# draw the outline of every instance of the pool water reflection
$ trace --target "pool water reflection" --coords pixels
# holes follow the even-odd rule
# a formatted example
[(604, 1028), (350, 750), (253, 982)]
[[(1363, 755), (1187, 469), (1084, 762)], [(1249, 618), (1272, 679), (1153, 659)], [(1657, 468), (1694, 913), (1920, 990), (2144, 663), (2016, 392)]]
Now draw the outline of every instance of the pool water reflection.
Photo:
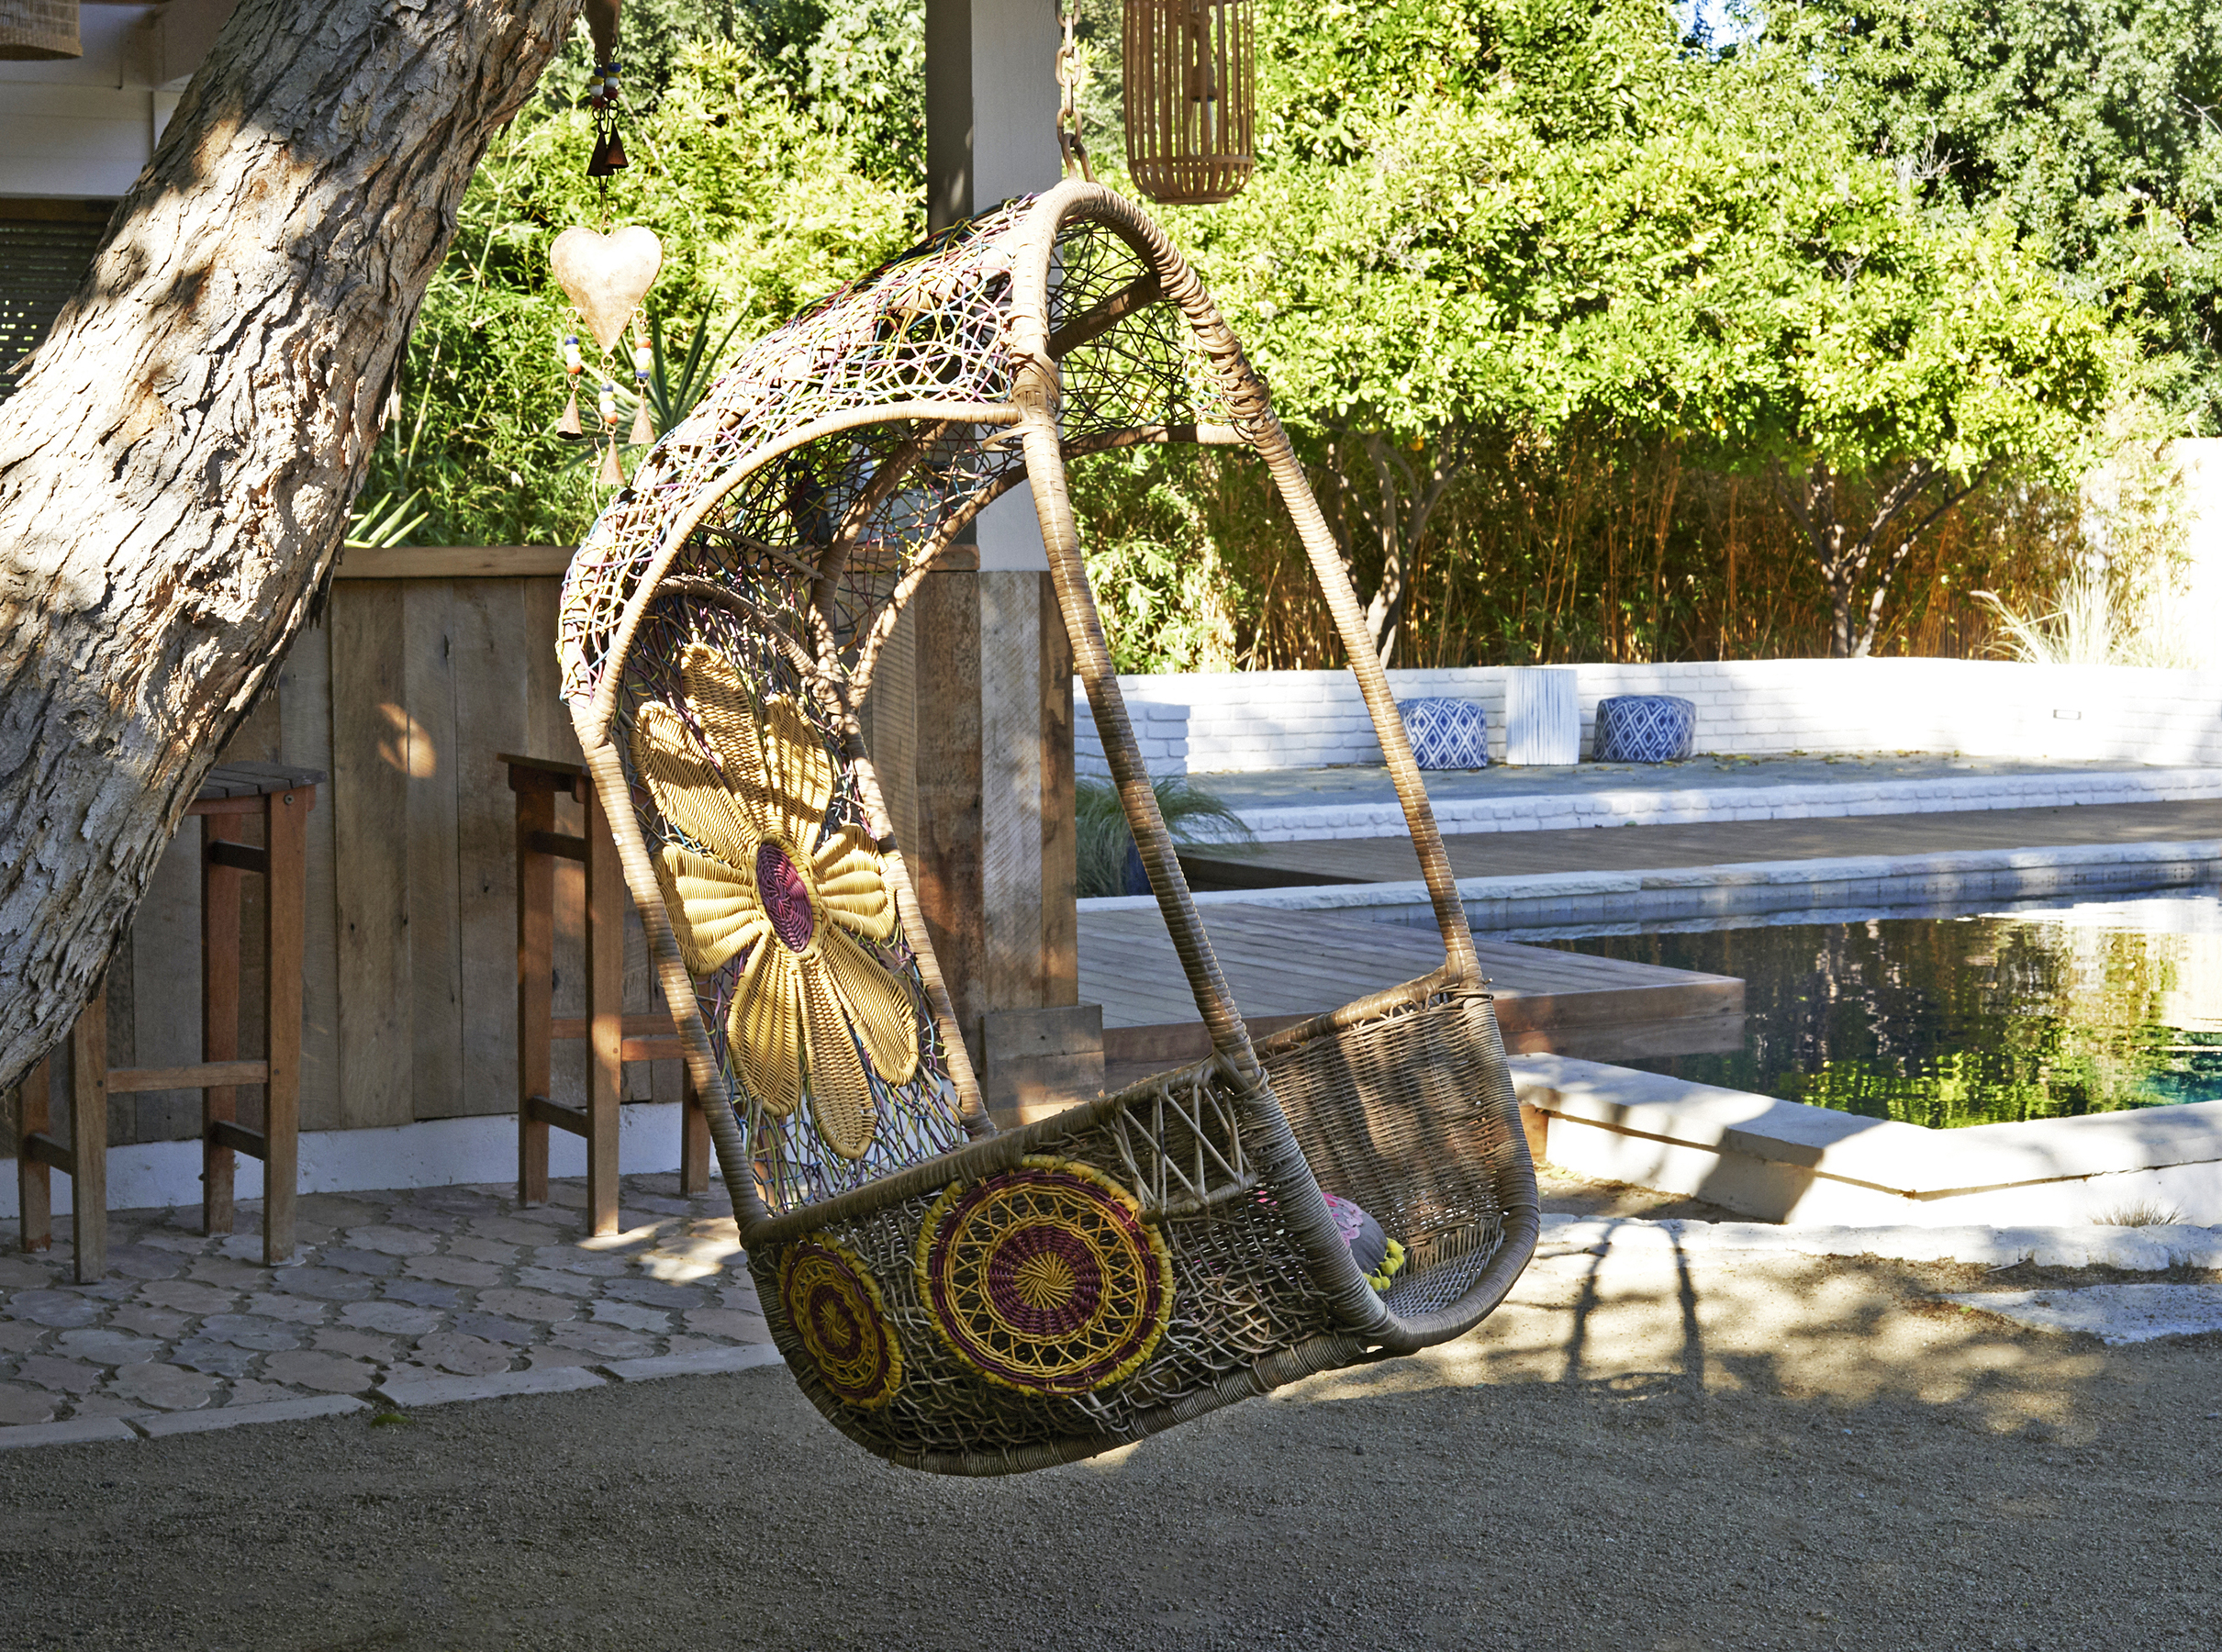
[(1747, 984), (1745, 1044), (1736, 1052), (1629, 1061), (1624, 1065), (1816, 1105), (1937, 1128), (2005, 1122), (2222, 1098), (2222, 893), (2202, 891), (1958, 917), (1891, 918), (1706, 931), (1588, 936), (1546, 943), (1564, 949), (1744, 977)]

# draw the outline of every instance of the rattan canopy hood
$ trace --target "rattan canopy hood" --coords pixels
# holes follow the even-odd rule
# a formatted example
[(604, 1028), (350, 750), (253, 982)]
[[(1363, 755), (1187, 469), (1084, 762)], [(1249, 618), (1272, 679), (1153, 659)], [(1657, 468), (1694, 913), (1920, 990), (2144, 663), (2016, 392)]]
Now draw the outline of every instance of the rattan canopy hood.
[[(1098, 1453), (1316, 1371), (1411, 1351), (1468, 1331), (1500, 1301), (1534, 1248), (1535, 1182), (1488, 994), (1416, 766), (1336, 551), (1260, 382), (1197, 279), (1142, 211), (1105, 188), (1072, 181), (949, 229), (824, 301), (756, 344), (646, 459), (595, 526), (568, 572), (559, 635), (565, 691), (700, 1096), (773, 1334), (807, 1395), (844, 1433), (892, 1461), (946, 1473), (1008, 1473)], [(1247, 443), (1265, 461), (1316, 573), (1389, 759), (1446, 946), (1439, 970), (1267, 1039), (1250, 1039), (1199, 920), (1134, 742), (1076, 538), (1065, 468), (1073, 458), (1140, 441)], [(988, 1124), (862, 733), (857, 711), (901, 607), (982, 506), (1029, 480), (1060, 606), (1125, 813), (1213, 1047), (1211, 1057), (1008, 1133)], [(1406, 1247), (1403, 1270), (1377, 1289), (1345, 1238), (1356, 1205)]]

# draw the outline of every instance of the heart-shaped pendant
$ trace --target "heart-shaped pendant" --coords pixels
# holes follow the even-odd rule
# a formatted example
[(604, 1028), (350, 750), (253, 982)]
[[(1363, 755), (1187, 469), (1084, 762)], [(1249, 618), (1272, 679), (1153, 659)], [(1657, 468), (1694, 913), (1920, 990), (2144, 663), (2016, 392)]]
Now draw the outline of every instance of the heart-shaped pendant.
[(586, 227), (571, 227), (556, 238), (549, 256), (554, 276), (586, 320), (587, 329), (605, 352), (613, 346), (660, 271), (664, 251), (657, 235), (642, 226), (624, 226), (607, 236)]

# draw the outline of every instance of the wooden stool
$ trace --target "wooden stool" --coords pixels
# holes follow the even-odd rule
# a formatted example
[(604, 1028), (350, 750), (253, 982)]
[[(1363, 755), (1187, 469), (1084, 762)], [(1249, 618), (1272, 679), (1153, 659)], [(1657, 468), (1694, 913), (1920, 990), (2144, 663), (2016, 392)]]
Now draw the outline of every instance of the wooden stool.
[[(72, 1177), (75, 1278), (89, 1283), (106, 1274), (106, 1164), (108, 1095), (195, 1088), (203, 1091), (203, 1232), (230, 1233), (234, 1216), (235, 1155), (244, 1152), (264, 1163), (262, 1235), (265, 1265), (285, 1260), (294, 1250), (302, 1016), (306, 825), (322, 772), (240, 763), (212, 768), (185, 814), (202, 819), (201, 904), (203, 1039), (200, 1063), (169, 1067), (108, 1068), (105, 982), (77, 1022), (71, 1037), (72, 1129), (67, 1147), (50, 1134), (50, 1062), (41, 1059), (22, 1084), (17, 1158), (23, 1249), (44, 1250), (51, 1244), (50, 1170)], [(241, 876), (250, 872), (264, 876), (265, 1060), (239, 1061)], [(264, 1130), (253, 1132), (236, 1122), (239, 1085), (265, 1087)], [(263, 820), (263, 844), (257, 848), (239, 836), (247, 816)]]
[[(680, 1044), (666, 1014), (625, 1015), (622, 1011), (623, 927), (627, 896), (614, 841), (589, 776), (581, 765), (500, 753), (515, 797), (518, 896), (519, 1200), (526, 1205), (547, 1202), (550, 1126), (585, 1137), (587, 1147), (587, 1210), (590, 1234), (619, 1232), (618, 1143), (623, 1062), (681, 1059)], [(585, 865), (586, 1017), (556, 1019), (553, 1014), (554, 868), (559, 858)], [(687, 1195), (707, 1190), (709, 1145), (707, 1123), (689, 1072), (683, 1079), (681, 1189)], [(551, 1099), (553, 1043), (578, 1039), (588, 1042), (586, 1106), (575, 1109)], [(554, 831), (554, 800), (559, 792), (578, 799), (586, 813), (585, 835), (575, 836)]]

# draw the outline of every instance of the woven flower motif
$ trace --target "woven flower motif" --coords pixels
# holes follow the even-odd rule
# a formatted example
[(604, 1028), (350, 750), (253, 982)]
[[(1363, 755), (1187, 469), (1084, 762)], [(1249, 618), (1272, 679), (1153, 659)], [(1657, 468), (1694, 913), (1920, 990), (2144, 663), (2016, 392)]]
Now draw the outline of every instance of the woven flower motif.
[(635, 764), (662, 813), (708, 854), (667, 843), (656, 854), (655, 870), (683, 958), (693, 976), (705, 977), (746, 952), (725, 1029), (741, 1080), (769, 1113), (785, 1117), (808, 1095), (818, 1132), (837, 1153), (854, 1160), (870, 1149), (877, 1111), (862, 1061), (890, 1084), (911, 1079), (919, 1066), (918, 1026), (909, 989), (859, 943), (891, 938), (897, 927), (894, 907), (874, 843), (854, 824), (828, 833), (824, 824), (834, 787), (833, 762), (794, 702), (773, 696), (759, 715), (729, 661), (698, 643), (681, 656), (681, 679), (687, 701), (709, 742), (708, 751), (675, 709), (660, 703), (644, 706), (634, 724)]

